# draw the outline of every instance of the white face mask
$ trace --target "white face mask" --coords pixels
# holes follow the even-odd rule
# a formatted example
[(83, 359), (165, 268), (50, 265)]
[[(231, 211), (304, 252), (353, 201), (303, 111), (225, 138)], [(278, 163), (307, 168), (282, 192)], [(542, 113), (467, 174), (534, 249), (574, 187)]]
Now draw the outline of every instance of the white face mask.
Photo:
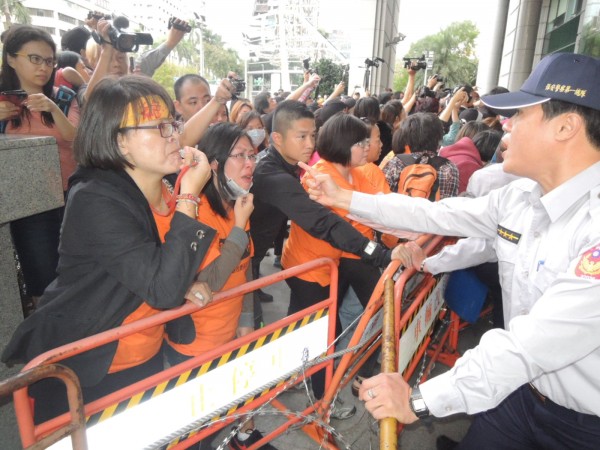
[[(226, 199), (230, 201), (234, 201), (238, 198), (248, 195), (250, 191), (249, 189), (245, 189), (238, 185), (234, 180), (226, 176), (225, 174), (226, 182), (224, 185), (220, 182), (219, 183), (221, 186), (221, 193)], [(216, 179), (219, 180), (217, 174), (213, 169), (213, 174)]]
[(252, 130), (247, 130), (246, 132), (251, 139), (253, 147), (258, 147), (263, 141), (264, 143), (265, 135), (265, 130), (263, 129), (250, 129)]

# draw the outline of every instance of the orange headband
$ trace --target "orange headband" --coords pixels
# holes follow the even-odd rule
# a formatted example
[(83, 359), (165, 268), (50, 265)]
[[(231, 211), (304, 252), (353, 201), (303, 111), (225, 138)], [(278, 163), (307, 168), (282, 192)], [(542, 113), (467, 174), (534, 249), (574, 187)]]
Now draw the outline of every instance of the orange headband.
[(163, 99), (158, 96), (151, 96), (142, 98), (136, 101), (139, 111), (137, 116), (132, 102), (128, 105), (125, 111), (121, 125), (122, 128), (133, 126), (139, 123), (143, 123), (163, 118), (167, 118), (170, 117), (170, 112)]

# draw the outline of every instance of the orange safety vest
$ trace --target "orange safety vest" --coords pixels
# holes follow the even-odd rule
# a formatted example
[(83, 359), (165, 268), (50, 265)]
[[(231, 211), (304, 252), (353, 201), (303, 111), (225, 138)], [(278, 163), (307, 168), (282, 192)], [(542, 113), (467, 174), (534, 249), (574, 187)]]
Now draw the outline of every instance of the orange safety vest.
[[(292, 221), (289, 237), (284, 247), (281, 263), (284, 268), (290, 268), (313, 260), (322, 257), (332, 258), (337, 264), (342, 256), (357, 258), (354, 254), (345, 253), (323, 240), (314, 237)], [(356, 168), (351, 169), (352, 185), (344, 178), (332, 163), (321, 159), (312, 167), (319, 172), (330, 174), (334, 182), (343, 189), (348, 189), (372, 194), (376, 193), (368, 179)], [(316, 282), (323, 286), (330, 285), (330, 275), (328, 266), (324, 266), (297, 276), (301, 279), (311, 282)], [(346, 218), (348, 211), (340, 208), (330, 208), (334, 212), (352, 224), (355, 228), (369, 239), (373, 239), (374, 234), (372, 229), (364, 225)], [(308, 189), (306, 182), (307, 174), (301, 180), (304, 189)]]
[[(242, 310), (243, 295), (205, 308), (191, 315), (195, 326), (196, 337), (191, 344), (177, 344), (172, 342), (167, 338), (168, 344), (181, 354), (195, 356), (205, 353), (234, 339), (238, 325), (239, 318)], [(213, 241), (201, 266), (199, 272), (220, 256), (222, 246), (234, 225), (234, 216), (232, 210), (228, 218), (224, 218), (217, 214), (211, 209), (207, 199), (203, 196), (200, 204), (198, 220), (216, 230), (218, 236)], [(249, 232), (248, 223), (245, 230), (249, 238), (248, 248), (244, 251), (241, 261), (231, 274), (221, 290), (227, 290), (248, 282), (246, 274), (253, 254), (253, 247)]]
[[(164, 333), (164, 325), (149, 328), (120, 339), (119, 339), (117, 349), (108, 373), (115, 373), (141, 364), (149, 360), (159, 352), (163, 341)], [(123, 321), (122, 326), (157, 314), (162, 311), (154, 308), (153, 308), (144, 302)], [(153, 212), (160, 239), (164, 243), (165, 234), (169, 231), (174, 212), (166, 216), (159, 215)]]

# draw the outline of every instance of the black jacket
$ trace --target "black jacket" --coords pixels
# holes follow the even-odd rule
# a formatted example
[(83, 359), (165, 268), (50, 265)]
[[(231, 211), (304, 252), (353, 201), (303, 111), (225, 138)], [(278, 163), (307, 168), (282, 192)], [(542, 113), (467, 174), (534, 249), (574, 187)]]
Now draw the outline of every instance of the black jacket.
[[(192, 281), (215, 234), (213, 229), (178, 212), (174, 216), (164, 244), (161, 244), (156, 225), (147, 201), (130, 177), (124, 172), (79, 168), (70, 179), (70, 187), (61, 234), (59, 253), (58, 276), (46, 290), (36, 311), (20, 324), (2, 355), (3, 362), (25, 362), (50, 349), (119, 326), (123, 320), (144, 302), (157, 309), (168, 309), (184, 304), (184, 295)], [(112, 343), (68, 359), (62, 362), (75, 370), (84, 386), (94, 386), (107, 374), (118, 344)]]
[(379, 266), (385, 266), (390, 262), (389, 252), (378, 246), (374, 253), (367, 255), (363, 251), (370, 241), (340, 216), (311, 199), (300, 183), (298, 173), (299, 168), (286, 162), (282, 156), (274, 147), (270, 147), (257, 164), (253, 177), (254, 210), (250, 218), (251, 224), (250, 229), (255, 251), (254, 257), (260, 260), (271, 246), (282, 225), (289, 218), (311, 235), (327, 242), (337, 248), (360, 256), (365, 260)]

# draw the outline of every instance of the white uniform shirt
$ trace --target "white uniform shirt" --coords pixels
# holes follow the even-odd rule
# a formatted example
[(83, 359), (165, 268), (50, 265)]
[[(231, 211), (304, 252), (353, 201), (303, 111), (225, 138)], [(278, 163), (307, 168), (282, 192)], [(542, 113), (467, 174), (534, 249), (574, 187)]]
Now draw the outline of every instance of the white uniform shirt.
[(432, 414), (439, 417), (461, 412), (472, 414), (493, 408), (524, 383), (532, 382), (541, 393), (560, 405), (581, 412), (600, 416), (600, 161), (542, 197), (540, 186), (530, 180), (519, 180), (486, 196), (473, 199), (457, 197), (434, 203), (397, 194), (371, 196), (354, 192), (350, 210), (354, 216), (381, 222), (386, 226), (445, 235), (472, 236), (493, 239), (498, 260), (503, 296), (504, 313), (507, 330), (494, 329), (485, 333), (477, 347), (465, 353), (451, 370), (424, 383), (421, 387), (423, 397)]

